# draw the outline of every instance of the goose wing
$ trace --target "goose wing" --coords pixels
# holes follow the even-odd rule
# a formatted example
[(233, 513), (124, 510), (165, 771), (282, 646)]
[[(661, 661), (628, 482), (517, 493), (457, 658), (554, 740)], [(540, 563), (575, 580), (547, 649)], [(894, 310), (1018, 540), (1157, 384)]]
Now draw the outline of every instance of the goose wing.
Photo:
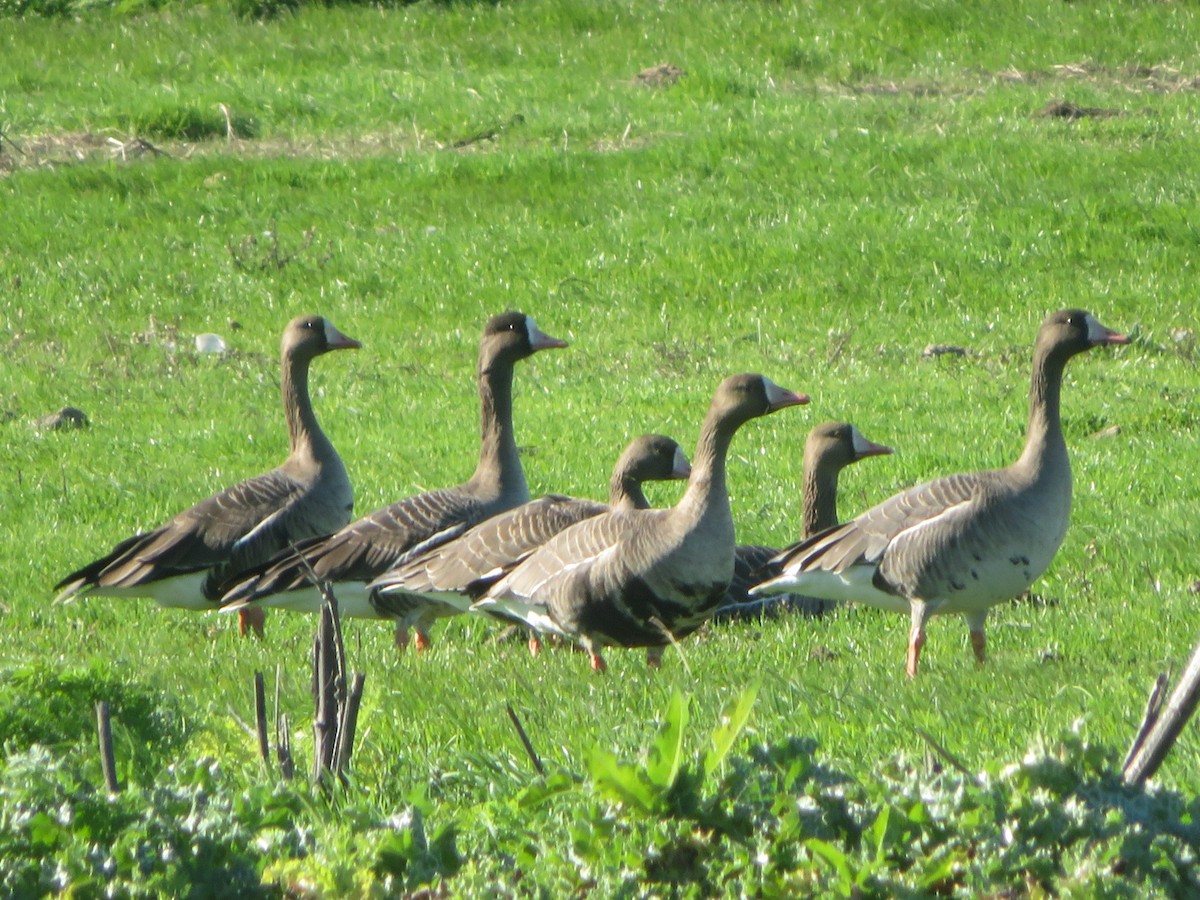
[(278, 469), (239, 483), (208, 498), (182, 512), (152, 532), (136, 535), (120, 543), (108, 554), (66, 577), (56, 587), (65, 597), (90, 587), (130, 588), (216, 567), (227, 573), (268, 558), (285, 544), (295, 505), (309, 487)]
[(443, 489), (411, 497), (375, 511), (329, 535), (310, 539), (283, 550), (262, 566), (250, 569), (232, 583), (225, 585), (224, 604), (249, 600), (280, 592), (297, 589), (310, 583), (309, 566), (321, 580), (368, 582), (403, 560), (408, 553), (422, 552), (439, 543), (457, 537), (486, 513), (481, 502), (457, 489)]
[(819, 570), (839, 574), (857, 566), (877, 567), (875, 580), (884, 579), (883, 589), (918, 579), (923, 568), (945, 559), (944, 554), (958, 545), (973, 522), (988, 506), (992, 477), (986, 472), (947, 476), (908, 489), (844, 524), (832, 527), (783, 551), (769, 563), (784, 573), (782, 577)]

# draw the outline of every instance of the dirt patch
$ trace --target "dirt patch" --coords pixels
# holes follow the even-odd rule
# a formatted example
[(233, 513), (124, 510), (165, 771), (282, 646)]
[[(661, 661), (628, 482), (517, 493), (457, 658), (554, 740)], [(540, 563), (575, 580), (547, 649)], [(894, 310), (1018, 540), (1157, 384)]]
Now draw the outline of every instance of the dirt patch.
[(15, 137), (7, 134), (0, 137), (0, 178), (19, 170), (35, 168), (53, 168), (112, 160), (127, 162), (160, 157), (182, 159), (214, 157), (261, 158), (357, 159), (383, 156), (430, 148), (443, 149), (444, 145), (417, 134), (368, 135), (349, 138), (244, 140), (238, 139), (191, 142), (171, 141), (153, 144), (145, 139), (114, 133), (77, 132), (60, 134)]
[[(473, 151), (491, 147), (511, 129), (524, 124), (524, 117), (517, 115), (445, 144), (417, 130), (345, 137), (245, 139), (228, 128), (225, 140), (151, 142), (143, 138), (114, 132), (81, 132), (31, 136), (13, 135), (0, 129), (0, 178), (22, 169), (51, 168), (112, 160), (128, 162), (160, 157), (183, 159), (208, 157), (337, 159), (350, 160), (432, 150)], [(1012, 68), (996, 72), (967, 72), (946, 83), (916, 80), (902, 81), (817, 83), (816, 90), (845, 96), (866, 95), (919, 97), (966, 96), (981, 94), (998, 84), (1067, 83), (1121, 88), (1136, 94), (1200, 91), (1200, 78), (1166, 66), (1105, 67), (1091, 64), (1062, 64), (1042, 70), (1022, 71)], [(1119, 110), (1084, 107), (1056, 99), (1045, 106), (1037, 115), (1069, 119), (1120, 115)], [(651, 88), (670, 87), (687, 73), (672, 63), (663, 63), (641, 71), (630, 81)], [(632, 135), (629, 128), (620, 138), (601, 138), (591, 148), (605, 153), (637, 148), (669, 135)], [(790, 89), (813, 90), (809, 85), (791, 84)], [(771, 83), (786, 91), (790, 86)]]
[(673, 86), (686, 74), (685, 70), (672, 63), (662, 63), (643, 70), (635, 76), (634, 83), (647, 87), (656, 88)]
[(1090, 107), (1081, 107), (1071, 102), (1059, 101), (1052, 101), (1034, 115), (1041, 117), (1061, 118), (1071, 120), (1086, 118), (1102, 118), (1120, 115), (1119, 110)]
[(1169, 93), (1200, 90), (1200, 77), (1187, 75), (1169, 66), (1135, 66), (1114, 68), (1085, 63), (1056, 65), (1044, 70), (1020, 70), (1011, 67), (997, 72), (965, 72), (959, 77), (942, 83), (924, 80), (843, 82), (833, 85), (818, 85), (819, 90), (834, 94), (927, 97), (972, 95), (982, 93), (996, 84), (1037, 84), (1066, 81), (1124, 89), (1132, 93)]

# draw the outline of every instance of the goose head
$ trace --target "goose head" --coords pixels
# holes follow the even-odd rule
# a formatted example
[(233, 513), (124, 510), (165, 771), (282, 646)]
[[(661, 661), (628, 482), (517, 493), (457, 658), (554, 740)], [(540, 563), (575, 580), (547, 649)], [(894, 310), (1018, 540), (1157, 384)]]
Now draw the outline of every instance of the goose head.
[(687, 479), (691, 472), (691, 466), (684, 451), (676, 441), (662, 435), (648, 434), (635, 439), (626, 449), (617, 465), (617, 472), (623, 478), (631, 478), (637, 481)]
[(1129, 338), (1104, 326), (1092, 314), (1080, 309), (1067, 309), (1050, 314), (1039, 330), (1037, 341), (1038, 352), (1065, 359), (1100, 345), (1129, 343)]
[(737, 427), (752, 419), (789, 407), (809, 403), (809, 397), (780, 387), (763, 375), (749, 373), (727, 377), (719, 386), (713, 397), (709, 415), (714, 416), (728, 426)]
[(532, 317), (520, 312), (510, 311), (490, 318), (485, 326), (481, 343), (481, 367), (485, 372), (496, 362), (504, 361), (510, 365), (541, 350), (568, 347), (567, 342), (546, 334), (538, 328)]
[(343, 334), (327, 319), (321, 316), (309, 315), (294, 318), (285, 328), (281, 342), (281, 353), (286, 358), (302, 358), (310, 360), (327, 352), (343, 349), (357, 349), (362, 347), (360, 342)]
[(814, 427), (810, 432), (806, 441), (805, 454), (806, 459), (814, 459), (819, 466), (830, 467), (840, 470), (853, 463), (870, 456), (890, 454), (894, 452), (890, 447), (872, 442), (864, 437), (854, 425), (844, 422), (825, 422)]

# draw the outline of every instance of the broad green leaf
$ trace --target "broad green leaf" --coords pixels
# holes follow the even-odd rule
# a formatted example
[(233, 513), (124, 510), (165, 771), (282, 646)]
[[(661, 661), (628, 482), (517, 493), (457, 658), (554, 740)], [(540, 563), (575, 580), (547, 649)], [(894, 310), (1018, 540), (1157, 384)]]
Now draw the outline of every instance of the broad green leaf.
[(891, 805), (884, 804), (868, 832), (874, 846), (876, 862), (881, 861), (885, 858), (888, 827), (890, 819)]
[(640, 769), (631, 765), (620, 763), (613, 754), (598, 748), (593, 751), (589, 763), (589, 770), (598, 789), (608, 797), (632, 809), (648, 814), (654, 814), (658, 807), (660, 796), (649, 783), (644, 780)]
[(853, 878), (847, 856), (839, 848), (832, 844), (816, 838), (811, 838), (805, 841), (805, 846), (817, 857), (829, 865), (836, 873), (840, 884), (846, 891), (853, 885)]
[(729, 710), (722, 715), (722, 720), (712, 733), (712, 746), (705, 756), (703, 765), (705, 777), (710, 777), (720, 766), (748, 722), (759, 688), (759, 682), (752, 682), (742, 692)]
[(532, 783), (518, 792), (515, 798), (517, 806), (523, 809), (531, 810), (552, 802), (558, 797), (575, 789), (576, 785), (575, 779), (563, 772), (553, 772), (546, 778)]
[(683, 736), (688, 720), (688, 702), (679, 691), (675, 691), (670, 701), (665, 718), (654, 741), (650, 746), (646, 767), (646, 774), (650, 781), (665, 792), (673, 785), (682, 762), (683, 750)]
[(923, 889), (932, 889), (944, 883), (952, 881), (959, 864), (959, 859), (953, 855), (942, 860), (935, 865), (923, 871), (918, 882)]

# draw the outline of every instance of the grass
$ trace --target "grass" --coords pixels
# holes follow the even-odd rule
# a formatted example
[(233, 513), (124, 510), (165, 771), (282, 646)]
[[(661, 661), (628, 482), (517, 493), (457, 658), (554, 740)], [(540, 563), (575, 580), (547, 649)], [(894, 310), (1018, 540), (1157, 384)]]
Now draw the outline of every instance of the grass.
[[(285, 451), (275, 372), (278, 332), (293, 313), (319, 311), (367, 346), (316, 364), (316, 409), (355, 479), (358, 512), (467, 477), (475, 456), (474, 344), (487, 314), (520, 307), (573, 347), (523, 363), (517, 377), (517, 426), (532, 487), (597, 497), (629, 436), (653, 429), (692, 445), (711, 390), (726, 373), (755, 370), (813, 396), (812, 406), (753, 423), (737, 436), (729, 479), (743, 539), (782, 544), (796, 536), (802, 439), (809, 424), (842, 417), (900, 452), (853, 468), (842, 482), (844, 516), (935, 474), (1008, 463), (1021, 446), (1031, 338), (1046, 312), (1078, 304), (1136, 339), (1130, 348), (1095, 351), (1068, 368), (1064, 420), (1077, 480), (1072, 530), (1033, 599), (999, 607), (990, 618), (991, 662), (976, 671), (960, 620), (935, 620), (917, 683), (901, 678), (906, 621), (867, 609), (711, 631), (650, 674), (637, 653), (611, 653), (609, 678), (593, 678), (573, 653), (530, 660), (518, 645), (495, 647), (485, 622), (450, 622), (429, 656), (398, 658), (377, 622), (347, 626), (352, 662), (369, 673), (355, 777), (380, 811), (397, 809), (423, 784), (443, 820), (525, 787), (528, 767), (503, 709), (511, 701), (546, 759), (578, 772), (595, 746), (636, 758), (677, 690), (691, 697), (691, 722), (711, 724), (750, 681), (762, 682), (744, 748), (803, 737), (823, 764), (869, 783), (880, 761), (926, 757), (922, 728), (975, 769), (1012, 760), (1081, 723), (1087, 739), (1120, 752), (1128, 744), (1154, 673), (1181, 665), (1192, 645), (1198, 489), (1191, 470), (1197, 415), (1194, 261), (1196, 245), (1195, 11), (1183, 4), (861, 4), (857, 7), (699, 3), (662, 6), (632, 1), (593, 10), (547, 3), (310, 9), (258, 25), (218, 7), (174, 8), (142, 16), (10, 21), (0, 35), (0, 207), (3, 217), (0, 383), (0, 571), (6, 576), (0, 665), (102, 672), (115, 682), (172, 693), (185, 712), (189, 750), (216, 757), (235, 785), (261, 782), (251, 743), (230, 715), (248, 716), (251, 673), (284, 668), (284, 700), (295, 721), (304, 716), (311, 621), (274, 615), (264, 644), (237, 640), (230, 621), (99, 599), (52, 608), (50, 586), (65, 572), (222, 486), (274, 465)], [(93, 423), (85, 432), (38, 433), (29, 422), (67, 403), (85, 409)], [(1186, 734), (1161, 779), (1194, 797), (1197, 746)], [(666, 60), (686, 70), (676, 86), (639, 86), (636, 72)], [(1117, 112), (1070, 121), (1037, 114), (1058, 100)], [(233, 351), (218, 360), (191, 352), (192, 335), (220, 331)], [(963, 345), (967, 357), (921, 360), (928, 343)], [(136, 136), (167, 153), (137, 153)]]

